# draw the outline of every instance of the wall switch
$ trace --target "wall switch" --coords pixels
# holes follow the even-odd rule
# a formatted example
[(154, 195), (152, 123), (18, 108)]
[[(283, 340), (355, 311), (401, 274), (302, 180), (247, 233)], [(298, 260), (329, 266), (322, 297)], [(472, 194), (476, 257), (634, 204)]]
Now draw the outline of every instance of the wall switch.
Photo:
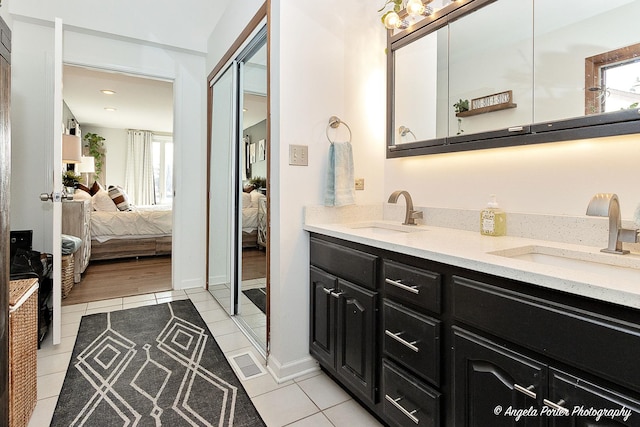
[(293, 145), (289, 144), (289, 165), (304, 166), (308, 165), (308, 145)]
[(364, 190), (364, 178), (358, 178), (356, 179), (355, 180), (355, 190)]

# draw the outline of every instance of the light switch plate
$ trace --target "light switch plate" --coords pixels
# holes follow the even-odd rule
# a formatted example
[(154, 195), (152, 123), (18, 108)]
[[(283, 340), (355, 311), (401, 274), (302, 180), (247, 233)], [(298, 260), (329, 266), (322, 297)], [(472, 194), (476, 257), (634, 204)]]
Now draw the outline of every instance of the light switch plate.
[(364, 190), (364, 178), (358, 178), (356, 179), (355, 180), (355, 190)]
[(304, 166), (308, 166), (308, 145), (293, 145), (289, 144), (289, 165)]

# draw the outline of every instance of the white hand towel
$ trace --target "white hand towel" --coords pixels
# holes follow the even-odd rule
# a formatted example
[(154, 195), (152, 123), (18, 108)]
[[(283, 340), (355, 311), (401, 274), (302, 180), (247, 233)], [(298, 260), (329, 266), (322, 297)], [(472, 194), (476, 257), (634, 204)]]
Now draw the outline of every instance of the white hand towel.
[(325, 206), (342, 206), (355, 204), (355, 186), (352, 147), (349, 142), (333, 142), (329, 148), (329, 161), (326, 186), (325, 201)]

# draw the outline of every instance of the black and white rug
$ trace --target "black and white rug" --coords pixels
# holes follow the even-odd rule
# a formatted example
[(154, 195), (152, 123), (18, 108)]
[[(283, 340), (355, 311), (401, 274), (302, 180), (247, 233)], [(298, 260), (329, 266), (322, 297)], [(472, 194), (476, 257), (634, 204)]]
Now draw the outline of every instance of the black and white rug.
[(234, 426), (249, 427), (265, 425), (204, 322), (189, 299), (169, 303), (86, 316), (82, 318), (73, 352), (51, 425), (56, 427), (79, 426)]
[(266, 314), (266, 288), (257, 288), (253, 289), (250, 289), (242, 291), (252, 303), (258, 307), (262, 312)]

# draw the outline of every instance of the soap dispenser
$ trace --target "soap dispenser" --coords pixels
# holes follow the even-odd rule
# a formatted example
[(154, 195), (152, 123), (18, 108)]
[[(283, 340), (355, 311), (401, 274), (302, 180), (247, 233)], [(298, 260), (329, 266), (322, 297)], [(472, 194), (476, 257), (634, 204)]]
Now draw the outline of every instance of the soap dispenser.
[(506, 235), (506, 213), (500, 209), (496, 200), (496, 195), (492, 194), (486, 208), (480, 211), (480, 231), (482, 235), (495, 236), (502, 236)]

